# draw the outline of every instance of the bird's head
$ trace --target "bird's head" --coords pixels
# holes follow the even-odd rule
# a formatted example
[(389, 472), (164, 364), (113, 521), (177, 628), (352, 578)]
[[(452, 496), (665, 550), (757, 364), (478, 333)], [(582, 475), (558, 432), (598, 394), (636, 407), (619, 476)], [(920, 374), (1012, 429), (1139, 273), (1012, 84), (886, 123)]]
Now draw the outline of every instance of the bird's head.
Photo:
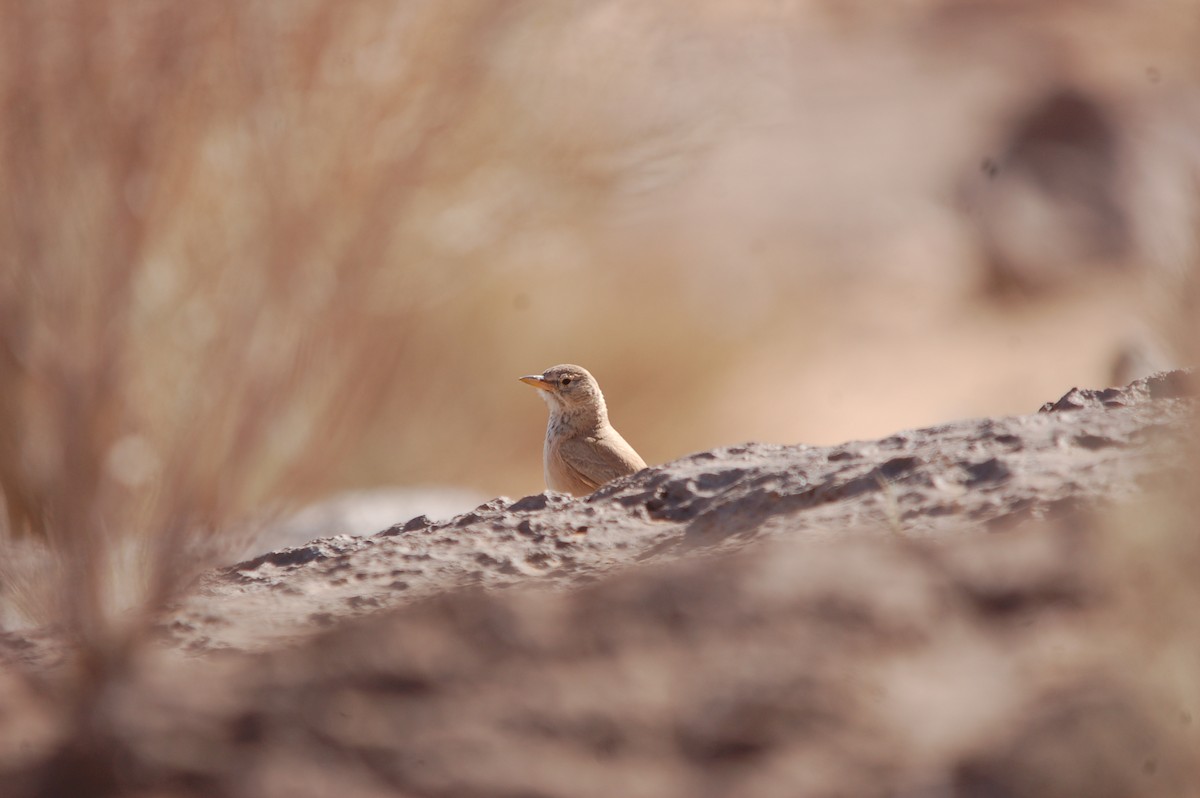
[(604, 400), (597, 382), (587, 370), (577, 365), (564, 364), (551, 367), (540, 375), (529, 375), (518, 378), (523, 382), (536, 388), (552, 410), (558, 409), (568, 411), (575, 409), (604, 409)]

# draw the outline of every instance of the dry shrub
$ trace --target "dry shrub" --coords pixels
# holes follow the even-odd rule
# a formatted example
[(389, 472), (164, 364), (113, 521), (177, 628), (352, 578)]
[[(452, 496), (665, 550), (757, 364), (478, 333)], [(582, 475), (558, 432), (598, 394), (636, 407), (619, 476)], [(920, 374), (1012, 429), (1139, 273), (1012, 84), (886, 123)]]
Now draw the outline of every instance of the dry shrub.
[(392, 45), (412, 47), (408, 67), (353, 93), (344, 91), (350, 57), (370, 58), (347, 47), (380, 8), (221, 2), (182, 6), (154, 3), (57, 0), (46, 4), (3, 3), (0, 50), (0, 185), (5, 186), (0, 220), (0, 483), (8, 516), (4, 582), (8, 611), (40, 621), (62, 619), (85, 640), (104, 633), (118, 607), (160, 608), (215, 548), (227, 547), (232, 520), (271, 501), (308, 494), (327, 483), (332, 467), (371, 422), (382, 400), (393, 390), (424, 293), (396, 250), (393, 229), (423, 178), (434, 148), (478, 89), (478, 68), (462, 55), (482, 46), (498, 24), (497, 5), (463, 2), (452, 16), (420, 4), (397, 14)]

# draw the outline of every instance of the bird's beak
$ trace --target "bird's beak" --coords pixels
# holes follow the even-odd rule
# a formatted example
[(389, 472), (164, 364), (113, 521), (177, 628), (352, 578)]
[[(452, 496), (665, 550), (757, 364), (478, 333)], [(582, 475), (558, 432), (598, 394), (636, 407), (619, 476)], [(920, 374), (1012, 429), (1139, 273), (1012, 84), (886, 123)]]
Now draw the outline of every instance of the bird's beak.
[(527, 375), (519, 378), (520, 381), (537, 389), (545, 391), (550, 391), (552, 387), (550, 383), (543, 379), (542, 375)]

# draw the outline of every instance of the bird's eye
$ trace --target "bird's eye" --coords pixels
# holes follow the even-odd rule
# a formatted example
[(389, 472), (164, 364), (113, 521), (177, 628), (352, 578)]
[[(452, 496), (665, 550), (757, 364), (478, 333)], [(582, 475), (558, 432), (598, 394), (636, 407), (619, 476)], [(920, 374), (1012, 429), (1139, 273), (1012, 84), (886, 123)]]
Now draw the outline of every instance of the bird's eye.
[(572, 379), (569, 377), (562, 377), (560, 383), (563, 387), (567, 386), (571, 383)]

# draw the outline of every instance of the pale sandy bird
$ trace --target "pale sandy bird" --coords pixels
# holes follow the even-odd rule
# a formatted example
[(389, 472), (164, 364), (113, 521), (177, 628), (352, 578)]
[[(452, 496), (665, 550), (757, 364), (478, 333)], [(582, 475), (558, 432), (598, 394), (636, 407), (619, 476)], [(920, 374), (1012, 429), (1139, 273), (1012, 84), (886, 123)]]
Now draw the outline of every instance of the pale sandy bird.
[(544, 475), (547, 486), (552, 490), (581, 496), (590, 493), (609, 481), (646, 468), (646, 463), (610, 424), (604, 398), (596, 381), (588, 371), (580, 366), (565, 364), (547, 369), (543, 374), (519, 377), (521, 381), (536, 388), (549, 407), (549, 418), (544, 448)]

